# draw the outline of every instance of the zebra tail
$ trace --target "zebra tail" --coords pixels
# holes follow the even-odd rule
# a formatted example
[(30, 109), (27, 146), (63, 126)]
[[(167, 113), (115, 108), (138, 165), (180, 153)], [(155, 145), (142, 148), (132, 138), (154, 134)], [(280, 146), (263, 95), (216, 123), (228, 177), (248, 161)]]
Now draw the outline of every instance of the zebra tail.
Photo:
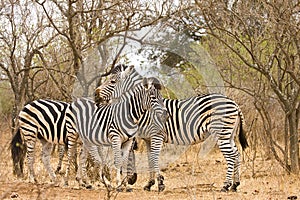
[(241, 119), (240, 123), (239, 132), (239, 140), (243, 150), (244, 150), (249, 146), (247, 141), (243, 127), (243, 122)]
[(13, 161), (13, 173), (19, 177), (22, 177), (23, 175), (23, 168), (24, 160), (26, 153), (26, 146), (23, 142), (21, 135), (20, 129), (19, 127), (16, 133), (13, 137), (10, 146), (12, 159)]

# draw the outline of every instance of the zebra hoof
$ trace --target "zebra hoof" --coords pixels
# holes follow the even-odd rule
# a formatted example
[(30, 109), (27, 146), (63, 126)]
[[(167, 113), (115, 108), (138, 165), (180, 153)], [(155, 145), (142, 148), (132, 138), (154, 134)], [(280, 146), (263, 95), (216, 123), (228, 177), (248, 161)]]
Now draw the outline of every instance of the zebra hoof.
[(78, 180), (79, 187), (84, 188), (88, 187), (86, 186), (88, 185), (83, 182), (79, 181)]
[(123, 192), (124, 190), (124, 188), (120, 186), (116, 188), (116, 191), (119, 192)]
[(84, 188), (88, 189), (92, 189), (92, 185), (89, 184), (84, 186), (86, 187)]
[(150, 191), (151, 187), (155, 184), (155, 180), (151, 179), (153, 180), (150, 180), (146, 186), (144, 188), (145, 191)]
[(126, 188), (126, 192), (133, 192), (133, 189), (131, 188)]
[(57, 167), (56, 172), (55, 170), (55, 174), (59, 174), (61, 169), (61, 167)]
[(133, 173), (135, 174), (129, 176), (128, 179), (128, 184), (133, 185), (135, 182), (136, 184), (137, 178), (137, 173)]
[(223, 187), (221, 190), (221, 192), (228, 192), (229, 190), (229, 186), (230, 188), (231, 184), (228, 184), (224, 186)]
[(237, 188), (240, 184), (240, 182), (237, 182), (233, 184), (230, 190), (232, 192), (237, 192)]
[(228, 192), (228, 188), (227, 190), (224, 186), (221, 190), (221, 192)]
[(147, 185), (146, 187), (145, 185), (143, 189), (146, 191), (150, 191), (150, 186)]
[(162, 192), (165, 188), (165, 185), (164, 184), (160, 184), (158, 187), (158, 192)]
[(165, 189), (165, 185), (163, 184), (164, 178), (162, 175), (159, 175), (157, 179), (158, 181), (158, 192), (160, 192), (164, 190)]

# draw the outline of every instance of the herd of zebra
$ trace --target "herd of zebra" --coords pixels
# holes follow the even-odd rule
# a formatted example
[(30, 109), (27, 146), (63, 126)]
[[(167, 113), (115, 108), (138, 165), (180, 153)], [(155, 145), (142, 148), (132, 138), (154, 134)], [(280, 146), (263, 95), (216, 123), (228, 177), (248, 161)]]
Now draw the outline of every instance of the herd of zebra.
[[(138, 73), (133, 66), (117, 65), (112, 71), (108, 79), (95, 90), (95, 101), (85, 98), (78, 98), (71, 103), (49, 100), (36, 100), (26, 105), (20, 113), (18, 120), (18, 129), (11, 142), (11, 152), (13, 161), (14, 173), (18, 176), (23, 176), (23, 165), (26, 153), (30, 182), (37, 182), (33, 167), (35, 146), (38, 138), (42, 145), (42, 161), (53, 182), (58, 182), (56, 175), (50, 164), (51, 151), (53, 144), (66, 145), (68, 158), (65, 175), (64, 184), (68, 185), (70, 166), (76, 152), (78, 140), (82, 142), (76, 179), (82, 186), (90, 187), (86, 171), (86, 165), (87, 157), (90, 156), (99, 169), (100, 179), (106, 185), (111, 186), (104, 169), (106, 165), (103, 155), (103, 148), (107, 146), (112, 148), (116, 172), (116, 189), (123, 190), (127, 183), (132, 184), (136, 181), (134, 148), (135, 138), (140, 138), (144, 140), (147, 148), (150, 177), (148, 182), (144, 189), (149, 191), (157, 178), (159, 192), (165, 190), (164, 177), (160, 174), (159, 165), (159, 156), (163, 143), (169, 143), (179, 145), (191, 145), (202, 142), (211, 136), (216, 137), (216, 142), (226, 161), (227, 165), (226, 179), (221, 191), (236, 191), (240, 183), (240, 154), (235, 143), (235, 135), (244, 150), (248, 145), (243, 129), (243, 116), (241, 110), (235, 102), (222, 94), (210, 94), (192, 97), (182, 100), (163, 98), (160, 92), (163, 86), (157, 78), (145, 78)], [(129, 175), (122, 179), (122, 167), (128, 168)], [(61, 147), (60, 160), (57, 170), (60, 169), (63, 152)]]

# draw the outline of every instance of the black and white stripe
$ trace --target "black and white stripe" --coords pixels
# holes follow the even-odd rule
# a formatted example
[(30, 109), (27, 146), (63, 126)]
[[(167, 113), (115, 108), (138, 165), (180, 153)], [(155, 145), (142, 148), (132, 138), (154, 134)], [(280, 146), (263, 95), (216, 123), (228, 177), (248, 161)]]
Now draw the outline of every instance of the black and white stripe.
[[(23, 162), (25, 154), (27, 153), (29, 176), (29, 182), (37, 182), (33, 167), (35, 158), (34, 154), (37, 138), (42, 142), (42, 161), (50, 176), (52, 181), (56, 181), (56, 176), (50, 165), (50, 155), (52, 148), (52, 144), (59, 144), (67, 145), (69, 150), (68, 153), (68, 166), (67, 164), (65, 183), (67, 186), (70, 167), (71, 162), (74, 156), (76, 143), (78, 136), (75, 121), (75, 116), (73, 115), (71, 106), (67, 103), (59, 101), (47, 100), (39, 99), (27, 104), (19, 114), (18, 118), (19, 124), (18, 130), (11, 142), (11, 149), (14, 166), (14, 170), (17, 174), (22, 175)], [(22, 150), (26, 147), (26, 151)]]
[[(234, 141), (234, 137), (238, 134), (241, 145), (244, 150), (248, 145), (247, 141), (244, 135), (242, 127), (243, 123), (243, 116), (237, 104), (232, 100), (221, 94), (208, 94), (208, 95), (192, 97), (182, 100), (172, 99), (164, 99), (163, 101), (170, 116), (166, 122), (164, 129), (165, 133), (163, 140), (167, 143), (182, 145), (192, 145), (203, 141), (210, 136), (216, 137), (216, 142), (224, 156), (228, 167), (225, 181), (222, 190), (227, 191), (231, 186), (231, 190), (235, 191), (240, 182), (240, 155)], [(143, 138), (146, 142), (147, 148), (150, 152), (150, 156), (148, 156), (150, 171), (150, 179), (148, 183), (144, 188), (146, 190), (150, 190), (151, 186), (155, 183), (152, 173), (158, 170), (158, 157), (161, 146), (160, 142), (150, 140), (151, 136), (151, 124), (147, 125), (140, 125), (140, 132), (139, 137)], [(113, 83), (109, 80), (96, 90), (102, 96), (101, 90), (106, 90), (105, 95), (111, 94), (111, 96), (100, 97), (103, 99), (117, 99), (125, 91), (129, 89), (133, 85), (141, 81), (141, 77), (134, 69), (127, 80), (129, 81), (122, 85), (115, 79)], [(159, 191), (161, 191), (164, 187), (161, 179), (159, 179)], [(116, 88), (109, 93), (106, 86), (106, 85), (110, 85), (109, 89)], [(150, 115), (149, 113), (144, 116)]]
[[(147, 110), (152, 110), (153, 115), (148, 119), (153, 123), (156, 128), (157, 133), (152, 133), (158, 135), (162, 133), (163, 126), (165, 122), (164, 114), (167, 112), (162, 102), (162, 98), (158, 90), (161, 87), (158, 80), (154, 78), (144, 78), (143, 81), (135, 85), (129, 90), (123, 93), (122, 94), (119, 100), (108, 105), (100, 104), (96, 111), (93, 114), (89, 126), (91, 131), (80, 133), (83, 144), (83, 149), (81, 156), (80, 163), (82, 163), (86, 157), (87, 151), (93, 147), (91, 146), (105, 145), (112, 146), (114, 154), (114, 163), (117, 170), (117, 185), (119, 186), (121, 182), (121, 173), (120, 175), (121, 166), (127, 162), (129, 150), (131, 148), (133, 139), (138, 130), (138, 124)], [(78, 103), (82, 103), (80, 99), (80, 102), (74, 102), (74, 104)], [(124, 80), (126, 80), (125, 76)]]
[[(60, 171), (65, 150), (66, 143), (76, 137), (69, 137), (69, 129), (73, 129), (72, 133), (83, 133), (91, 131), (90, 128), (90, 124), (93, 120), (92, 117), (97, 108), (92, 100), (84, 99), (77, 99), (76, 103), (69, 104), (64, 102), (49, 100), (38, 100), (26, 105), (19, 115), (19, 124), (20, 126), (11, 143), (13, 162), (14, 160), (14, 173), (19, 176), (23, 176), (23, 161), (26, 153), (28, 150), (28, 162), (30, 174), (30, 181), (36, 181), (34, 174), (33, 164), (35, 159), (34, 155), (35, 147), (35, 143), (37, 138), (41, 140), (43, 146), (42, 155), (42, 160), (52, 180), (55, 181), (56, 177), (50, 165), (50, 155), (52, 148), (52, 144), (58, 144), (59, 150), (59, 161), (56, 172)], [(102, 145), (92, 146), (88, 151), (96, 165), (105, 164)], [(132, 148), (129, 154), (129, 161), (127, 167), (127, 172), (132, 177), (129, 183), (132, 184), (136, 182), (135, 159)], [(74, 146), (68, 148), (77, 148), (73, 145), (75, 140), (71, 144)], [(85, 174), (86, 168), (82, 169)], [(23, 142), (23, 137), (26, 138)], [(22, 145), (24, 142), (25, 146)]]
[[(81, 140), (86, 140), (85, 136), (92, 134), (92, 129), (90, 128), (97, 129), (101, 129), (101, 123), (95, 123), (95, 127), (91, 127), (91, 123), (95, 122), (98, 120), (93, 118), (96, 117), (95, 112), (97, 111), (97, 107), (94, 101), (90, 99), (84, 98), (77, 98), (72, 104), (72, 110), (76, 118), (76, 123), (79, 135)], [(88, 188), (90, 185), (87, 179), (87, 157), (89, 153), (94, 163), (100, 169), (106, 167), (108, 160), (105, 158), (103, 145), (99, 144), (96, 145), (88, 143), (90, 144), (84, 146), (85, 150), (82, 149), (80, 163), (76, 178), (79, 181), (80, 185), (84, 186)], [(128, 160), (129, 160), (126, 171), (131, 177), (133, 177), (129, 183), (134, 184), (136, 179), (134, 179), (135, 173), (135, 157), (132, 149), (130, 149)], [(100, 177), (102, 177), (102, 170), (100, 170)], [(104, 174), (105, 176), (109, 176), (109, 174)], [(111, 148), (109, 146), (105, 148)]]

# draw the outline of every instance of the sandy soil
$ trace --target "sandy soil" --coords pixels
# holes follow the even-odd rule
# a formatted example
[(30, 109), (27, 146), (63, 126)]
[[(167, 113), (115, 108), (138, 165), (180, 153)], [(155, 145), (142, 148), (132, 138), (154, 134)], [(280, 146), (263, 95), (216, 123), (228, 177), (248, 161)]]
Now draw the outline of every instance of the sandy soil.
[[(143, 186), (147, 183), (148, 174), (144, 172), (139, 173), (137, 182), (133, 187), (133, 192), (112, 193), (111, 199), (129, 199), (133, 200), (144, 199), (204, 199), (247, 199), (251, 200), (260, 199), (279, 199), (292, 199), (296, 197), (300, 198), (300, 183), (299, 176), (293, 175), (286, 175), (274, 160), (265, 160), (261, 157), (256, 157), (253, 163), (250, 149), (244, 155), (244, 160), (241, 167), (241, 184), (236, 193), (221, 193), (220, 189), (224, 180), (226, 171), (226, 164), (222, 156), (218, 150), (214, 150), (208, 155), (201, 159), (196, 155), (200, 146), (194, 146), (183, 153), (179, 158), (165, 166), (162, 171), (165, 178), (166, 189), (163, 192), (157, 193), (157, 185), (153, 186), (151, 192), (144, 191)], [(28, 178), (18, 179), (12, 174), (12, 163), (9, 150), (9, 144), (11, 137), (9, 129), (0, 124), (1, 131), (0, 136), (0, 199), (81, 199), (107, 199), (107, 191), (102, 184), (95, 183), (94, 188), (90, 190), (81, 188), (76, 184), (74, 172), (70, 180), (69, 187), (63, 187), (61, 183), (58, 187), (51, 185), (49, 177), (39, 159), (36, 160), (35, 168), (38, 175), (39, 184), (34, 184), (28, 183)], [(57, 162), (57, 155), (53, 155), (53, 168)]]

